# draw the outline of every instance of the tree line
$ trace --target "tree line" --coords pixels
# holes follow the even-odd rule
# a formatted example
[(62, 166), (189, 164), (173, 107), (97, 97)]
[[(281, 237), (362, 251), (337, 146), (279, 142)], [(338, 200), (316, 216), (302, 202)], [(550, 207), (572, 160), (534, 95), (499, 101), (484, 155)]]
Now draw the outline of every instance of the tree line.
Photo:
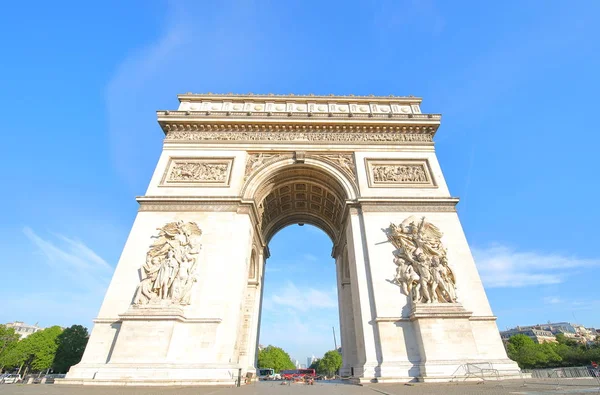
[(43, 372), (51, 369), (53, 373), (66, 373), (71, 366), (76, 364), (80, 361), (89, 337), (87, 328), (80, 325), (74, 325), (63, 330), (60, 326), (53, 326), (34, 333), (23, 339), (11, 328), (0, 324), (0, 371), (17, 372), (23, 375), (33, 372)]
[(311, 364), (310, 368), (315, 369), (318, 374), (327, 376), (331, 377), (335, 375), (342, 366), (342, 357), (340, 353), (336, 350), (331, 350), (326, 352), (322, 358), (318, 359)]
[(546, 368), (578, 366), (590, 365), (592, 361), (596, 362), (600, 362), (600, 340), (598, 337), (593, 345), (583, 344), (568, 338), (561, 334), (556, 335), (557, 343), (536, 343), (528, 336), (521, 334), (511, 336), (507, 343), (507, 351), (509, 358), (513, 360), (523, 369)]
[[(282, 370), (290, 370), (296, 368), (288, 353), (281, 348), (270, 345), (258, 352), (258, 368), (263, 369), (272, 368), (277, 374)], [(339, 369), (342, 365), (342, 355), (336, 350), (332, 350), (325, 353), (323, 357), (313, 362), (309, 368), (315, 369), (318, 374), (321, 375), (333, 376)]]

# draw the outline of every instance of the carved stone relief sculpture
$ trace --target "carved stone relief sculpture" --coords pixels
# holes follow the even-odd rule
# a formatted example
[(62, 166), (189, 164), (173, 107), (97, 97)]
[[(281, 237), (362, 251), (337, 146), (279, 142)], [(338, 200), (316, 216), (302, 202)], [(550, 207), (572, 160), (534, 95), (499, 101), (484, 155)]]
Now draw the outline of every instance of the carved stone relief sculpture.
[(232, 158), (212, 158), (208, 159), (200, 158), (181, 159), (173, 158), (167, 168), (162, 184), (172, 185), (175, 184), (196, 184), (221, 185), (225, 186), (228, 184), (232, 161)]
[(397, 268), (393, 282), (399, 285), (405, 295), (410, 296), (415, 303), (456, 303), (456, 290), (454, 274), (448, 265), (446, 250), (441, 242), (442, 232), (434, 225), (429, 222), (423, 216), (420, 220), (416, 216), (411, 216), (398, 225), (392, 223), (386, 231), (389, 241), (397, 248), (394, 252), (394, 262)]
[(354, 180), (356, 179), (355, 167), (352, 154), (344, 154), (340, 153), (335, 155), (321, 155), (319, 156), (331, 163), (339, 169), (346, 173), (348, 175)]
[(250, 153), (246, 162), (245, 175), (244, 179), (246, 179), (257, 170), (267, 163), (271, 163), (283, 155), (282, 154), (262, 153)]
[(142, 278), (135, 295), (133, 305), (166, 304), (189, 305), (192, 287), (197, 280), (195, 274), (198, 262), (197, 260), (201, 245), (198, 240), (202, 232), (196, 223), (179, 221), (169, 223), (158, 229), (159, 233), (146, 255), (146, 263), (141, 267)]
[(421, 159), (400, 160), (388, 159), (367, 159), (366, 164), (368, 169), (369, 187), (435, 187), (436, 185), (431, 174), (427, 160)]
[(218, 181), (222, 182), (226, 180), (228, 165), (226, 164), (216, 164), (204, 163), (182, 162), (174, 165), (170, 174), (169, 181)]
[(376, 166), (373, 166), (373, 180), (376, 182), (413, 182), (418, 183), (423, 182), (427, 182), (427, 176), (423, 165), (380, 165)]

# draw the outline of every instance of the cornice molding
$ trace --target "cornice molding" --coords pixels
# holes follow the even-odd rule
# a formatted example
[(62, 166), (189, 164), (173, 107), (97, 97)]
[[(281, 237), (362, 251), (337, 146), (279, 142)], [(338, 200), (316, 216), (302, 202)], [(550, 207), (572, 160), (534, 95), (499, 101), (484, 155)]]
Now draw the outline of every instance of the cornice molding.
[(217, 122), (204, 123), (196, 122), (192, 119), (178, 118), (159, 118), (159, 123), (165, 132), (178, 130), (216, 132), (308, 132), (331, 133), (428, 133), (432, 134), (436, 132), (439, 126), (439, 122), (409, 122), (402, 124), (388, 124), (368, 122), (345, 123), (331, 122), (333, 123), (315, 122), (306, 123), (300, 122), (271, 123), (262, 118), (260, 122), (234, 123), (229, 120), (225, 120), (221, 119)]
[(138, 211), (202, 211), (237, 212), (240, 207), (244, 204), (239, 198), (219, 197), (209, 198), (196, 198), (192, 196), (144, 196), (135, 198), (140, 205)]
[(494, 316), (472, 316), (468, 319), (471, 321), (496, 321), (498, 317)]
[(407, 317), (378, 317), (373, 320), (377, 323), (386, 323), (405, 322), (409, 321), (411, 320)]
[(306, 121), (305, 117), (311, 120), (332, 123), (337, 123), (348, 121), (347, 123), (360, 123), (357, 121), (388, 122), (409, 121), (413, 122), (426, 121), (439, 123), (441, 119), (441, 114), (406, 114), (384, 113), (331, 113), (325, 112), (321, 113), (303, 112), (294, 111), (277, 113), (261, 111), (242, 111), (236, 112), (211, 110), (213, 111), (165, 110), (158, 110), (157, 115), (158, 119), (165, 122), (171, 119), (180, 120), (207, 120), (211, 119), (228, 121), (233, 122), (241, 122), (250, 120), (253, 118), (258, 118), (268, 122), (287, 121), (284, 123), (292, 123), (300, 121)]
[(417, 198), (403, 198), (399, 199), (387, 198), (358, 198), (356, 207), (360, 207), (363, 212), (456, 212), (456, 206), (459, 202), (459, 198), (436, 198), (421, 197)]
[(343, 102), (385, 102), (414, 103), (421, 103), (423, 98), (411, 96), (398, 96), (392, 95), (386, 96), (364, 95), (336, 95), (332, 94), (326, 95), (320, 95), (310, 94), (306, 95), (286, 94), (275, 94), (271, 93), (265, 94), (252, 94), (254, 93), (241, 94), (229, 93), (225, 94), (213, 93), (209, 92), (205, 93), (193, 93), (189, 92), (184, 94), (179, 94), (178, 98), (180, 102), (185, 101), (220, 100), (242, 101), (245, 100), (270, 100), (279, 102), (283, 101), (286, 102), (292, 100), (303, 100), (321, 102), (333, 100)]
[(164, 131), (177, 130), (179, 125), (184, 125), (184, 130), (219, 131), (261, 131), (265, 132), (290, 131), (349, 132), (372, 132), (405, 133), (410, 131), (410, 127), (429, 127), (427, 131), (435, 133), (441, 122), (441, 114), (338, 114), (326, 113), (320, 114), (292, 112), (280, 114), (259, 112), (236, 113), (217, 111), (157, 111), (157, 119)]

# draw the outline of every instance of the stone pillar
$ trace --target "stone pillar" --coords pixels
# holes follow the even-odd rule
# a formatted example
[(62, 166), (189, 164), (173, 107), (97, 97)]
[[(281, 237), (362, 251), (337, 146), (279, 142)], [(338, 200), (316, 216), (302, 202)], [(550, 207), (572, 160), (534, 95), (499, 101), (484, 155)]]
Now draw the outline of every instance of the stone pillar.
[(262, 292), (262, 285), (259, 279), (261, 274), (260, 267), (260, 258), (255, 249), (253, 249), (250, 260), (248, 276), (248, 283), (246, 288), (245, 297), (242, 310), (242, 317), (240, 329), (238, 335), (240, 336), (238, 344), (239, 356), (239, 365), (243, 370), (243, 374), (250, 373), (256, 375), (255, 357), (259, 314)]
[(263, 299), (264, 291), (264, 286), (266, 266), (266, 259), (265, 254), (268, 258), (268, 253), (261, 249), (259, 253), (260, 275), (260, 291), (257, 310), (256, 311), (257, 314), (256, 319), (256, 326), (254, 336), (254, 365), (256, 369), (260, 369), (260, 366), (258, 364), (258, 350), (261, 328)]
[(355, 333), (357, 340), (357, 363), (354, 367), (354, 376), (359, 378), (360, 382), (369, 382), (378, 376), (378, 341), (376, 337), (376, 328), (373, 324), (376, 314), (373, 298), (371, 272), (368, 253), (365, 249), (366, 245), (364, 238), (364, 226), (362, 222), (362, 214), (359, 209), (351, 208), (345, 237), (348, 241), (348, 257), (350, 269), (350, 276), (352, 304), (355, 327)]
[[(239, 352), (236, 347), (238, 329), (244, 326), (244, 319), (254, 320), (257, 289), (256, 284), (251, 287), (250, 298), (247, 298), (248, 274), (252, 241), (252, 225), (248, 215), (236, 213), (236, 208), (223, 208), (219, 211), (201, 212), (166, 212), (152, 209), (139, 213), (104, 301), (82, 361), (71, 368), (64, 382), (76, 384), (88, 380), (98, 383), (154, 383), (158, 385), (175, 382), (194, 384), (234, 384), (239, 367), (246, 370), (252, 361), (239, 365)], [(197, 281), (193, 286), (190, 304), (182, 306), (163, 303), (139, 306), (131, 306), (140, 281), (140, 269), (146, 262), (146, 254), (156, 238), (157, 229), (177, 220), (196, 222), (202, 231), (200, 242), (202, 246), (198, 258)], [(245, 353), (255, 342), (248, 340), (254, 324), (250, 322), (243, 346)], [(248, 300), (249, 315), (243, 314), (242, 308)], [(231, 248), (230, 240), (236, 240), (238, 248)]]
[(247, 371), (252, 372), (256, 374), (256, 370), (258, 367), (256, 363), (260, 321), (263, 287), (263, 269), (264, 271), (263, 257), (263, 253), (257, 253), (255, 258), (256, 272), (256, 276), (253, 280), (254, 292), (253, 301), (254, 299), (254, 304), (252, 308), (253, 313), (252, 318), (252, 323), (248, 337), (247, 346), (247, 355), (246, 359)]
[(357, 365), (355, 326), (353, 315), (352, 298), (350, 286), (350, 276), (347, 247), (345, 245), (336, 260), (339, 314), (340, 318), (341, 344), (342, 348), (343, 364), (340, 370), (340, 375), (345, 377), (353, 375), (354, 371), (353, 366)]
[(336, 258), (336, 280), (338, 300), (338, 309), (340, 328), (340, 342), (342, 350), (342, 366), (340, 369), (340, 376), (349, 376), (350, 372), (348, 354), (348, 337), (346, 333), (348, 330), (347, 324), (345, 320), (346, 317), (345, 308), (343, 286), (342, 278), (344, 265), (343, 255), (341, 252)]
[[(375, 332), (380, 346), (380, 360), (378, 382), (399, 382), (417, 379), (421, 381), (447, 381), (465, 375), (464, 367), (466, 363), (488, 362), (499, 371), (501, 377), (513, 377), (519, 373), (518, 366), (507, 358), (475, 265), (453, 206), (421, 201), (418, 212), (410, 205), (397, 204), (382, 208), (380, 204), (362, 205), (367, 248), (368, 249), (376, 315), (372, 322), (378, 328)], [(455, 285), (455, 302), (443, 301), (433, 302), (423, 299), (413, 303), (414, 292), (411, 296), (406, 295), (401, 285), (402, 277), (396, 278), (399, 267), (395, 260), (398, 256), (410, 262), (412, 247), (406, 243), (408, 254), (398, 245), (397, 232), (390, 240), (391, 222), (407, 243), (411, 243), (410, 229), (405, 226), (410, 222), (428, 227), (428, 244), (420, 254), (433, 256), (432, 247), (442, 251)], [(403, 223), (405, 227), (403, 231), (397, 226)], [(423, 270), (417, 266), (415, 270)]]

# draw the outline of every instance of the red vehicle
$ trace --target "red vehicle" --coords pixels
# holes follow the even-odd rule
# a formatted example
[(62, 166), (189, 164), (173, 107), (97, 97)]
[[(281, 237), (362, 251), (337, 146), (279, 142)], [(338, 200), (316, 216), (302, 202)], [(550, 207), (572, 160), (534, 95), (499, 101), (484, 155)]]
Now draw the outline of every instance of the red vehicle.
[(316, 375), (315, 369), (299, 369), (299, 373), (303, 375), (301, 376), (309, 376), (314, 378)]
[(315, 369), (296, 369), (294, 370), (283, 370), (280, 372), (282, 379), (287, 380), (292, 380), (300, 378), (308, 377), (312, 377), (312, 378), (316, 377), (316, 374)]

